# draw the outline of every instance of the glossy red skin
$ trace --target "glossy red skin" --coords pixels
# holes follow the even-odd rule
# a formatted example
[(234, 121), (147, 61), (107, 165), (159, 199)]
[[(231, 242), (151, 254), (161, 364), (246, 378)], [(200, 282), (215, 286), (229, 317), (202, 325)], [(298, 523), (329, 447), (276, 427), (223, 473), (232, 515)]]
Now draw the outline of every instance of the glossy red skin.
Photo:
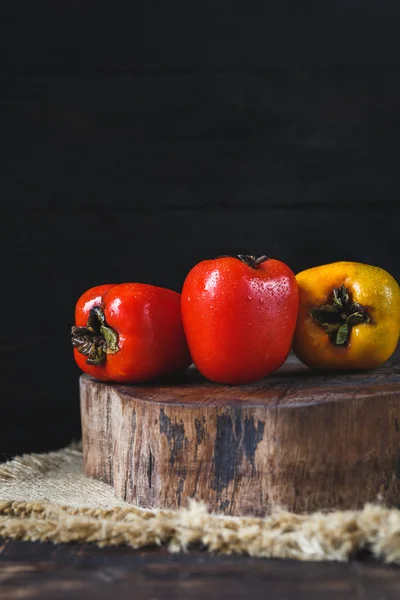
[(128, 383), (142, 382), (184, 371), (192, 363), (182, 326), (180, 308), (180, 294), (169, 289), (138, 283), (127, 283), (116, 285), (104, 285), (91, 288), (82, 295), (76, 304), (75, 315), (75, 325), (86, 326), (91, 308), (100, 305), (104, 311), (106, 322), (118, 335), (118, 343), (120, 350), (114, 354), (107, 354), (105, 365), (99, 366), (86, 365), (86, 356), (81, 354), (74, 347), (74, 357), (81, 370), (101, 380)]
[(191, 354), (196, 367), (205, 377), (216, 382), (228, 384), (242, 384), (254, 382), (277, 370), (285, 361), (289, 353), (295, 328), (299, 302), (298, 287), (294, 274), (287, 265), (277, 260), (269, 259), (254, 269), (233, 256), (200, 262), (192, 269), (185, 280), (181, 296), (183, 325)]

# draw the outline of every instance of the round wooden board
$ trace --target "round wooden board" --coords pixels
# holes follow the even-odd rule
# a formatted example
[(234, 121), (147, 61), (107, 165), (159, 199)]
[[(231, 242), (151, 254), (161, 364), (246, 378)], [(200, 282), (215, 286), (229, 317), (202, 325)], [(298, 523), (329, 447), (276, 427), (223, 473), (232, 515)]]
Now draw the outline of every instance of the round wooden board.
[(366, 502), (382, 502), (388, 505), (400, 505), (400, 367), (398, 354), (380, 369), (364, 373), (324, 374), (313, 373), (291, 356), (279, 372), (255, 384), (244, 386), (223, 386), (206, 381), (194, 368), (177, 381), (128, 386), (104, 384), (84, 374), (80, 379), (84, 461), (86, 474), (112, 484), (118, 496), (138, 506), (171, 509), (187, 505), (187, 498), (203, 499), (212, 511), (233, 515), (264, 515), (278, 507), (300, 512), (337, 508), (349, 509), (362, 507)]

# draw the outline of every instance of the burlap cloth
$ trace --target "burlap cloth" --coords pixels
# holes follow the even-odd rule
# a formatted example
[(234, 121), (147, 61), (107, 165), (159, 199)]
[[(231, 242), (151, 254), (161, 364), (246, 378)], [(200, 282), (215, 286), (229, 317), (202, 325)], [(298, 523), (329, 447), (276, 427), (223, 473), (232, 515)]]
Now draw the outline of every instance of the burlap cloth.
[(82, 468), (83, 462), (80, 444), (75, 444), (65, 449), (47, 454), (24, 455), (0, 466), (0, 536), (5, 538), (62, 543), (71, 542), (94, 543), (100, 546), (127, 545), (136, 548), (152, 545), (165, 545), (172, 551), (185, 551), (193, 547), (200, 547), (211, 552), (230, 554), (244, 554), (256, 557), (275, 557), (305, 560), (329, 560), (344, 561), (367, 549), (375, 557), (388, 563), (400, 561), (400, 510), (368, 505), (361, 511), (338, 511), (325, 514), (297, 515), (282, 511), (265, 518), (226, 517), (209, 514), (204, 505), (192, 502), (187, 508), (176, 511), (141, 510), (115, 498), (112, 487), (85, 477)]

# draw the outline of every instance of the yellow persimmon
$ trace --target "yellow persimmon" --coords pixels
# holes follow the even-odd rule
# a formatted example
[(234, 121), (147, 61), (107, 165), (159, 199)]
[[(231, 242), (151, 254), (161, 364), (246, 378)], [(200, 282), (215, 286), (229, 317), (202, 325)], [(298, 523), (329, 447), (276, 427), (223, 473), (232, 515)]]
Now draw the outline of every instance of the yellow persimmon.
[(383, 363), (394, 353), (400, 338), (400, 287), (394, 278), (386, 271), (380, 268), (360, 263), (343, 261), (311, 268), (301, 272), (296, 277), (299, 288), (300, 304), (293, 344), (294, 352), (301, 361), (312, 368), (324, 370), (358, 370), (375, 368)]

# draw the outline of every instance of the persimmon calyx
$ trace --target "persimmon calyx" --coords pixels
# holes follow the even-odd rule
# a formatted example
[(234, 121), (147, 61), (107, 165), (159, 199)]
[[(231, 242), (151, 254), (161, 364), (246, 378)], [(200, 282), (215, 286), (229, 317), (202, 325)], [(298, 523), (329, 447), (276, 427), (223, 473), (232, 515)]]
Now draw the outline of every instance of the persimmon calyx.
[(319, 326), (323, 328), (328, 335), (332, 344), (338, 347), (346, 347), (349, 342), (352, 326), (362, 323), (370, 323), (371, 320), (366, 308), (356, 302), (353, 302), (349, 291), (343, 284), (338, 288), (333, 288), (333, 292), (331, 304), (326, 304), (309, 309), (309, 314)]
[(87, 325), (84, 327), (73, 326), (71, 330), (71, 338), (72, 344), (82, 355), (87, 356), (86, 363), (89, 365), (100, 366), (105, 363), (107, 354), (114, 354), (119, 351), (118, 340), (118, 335), (106, 322), (104, 312), (100, 305), (92, 308), (89, 314)]
[(265, 254), (260, 257), (256, 257), (252, 255), (242, 255), (240, 254), (235, 257), (237, 258), (250, 267), (255, 269), (262, 263), (268, 260), (268, 258)]

